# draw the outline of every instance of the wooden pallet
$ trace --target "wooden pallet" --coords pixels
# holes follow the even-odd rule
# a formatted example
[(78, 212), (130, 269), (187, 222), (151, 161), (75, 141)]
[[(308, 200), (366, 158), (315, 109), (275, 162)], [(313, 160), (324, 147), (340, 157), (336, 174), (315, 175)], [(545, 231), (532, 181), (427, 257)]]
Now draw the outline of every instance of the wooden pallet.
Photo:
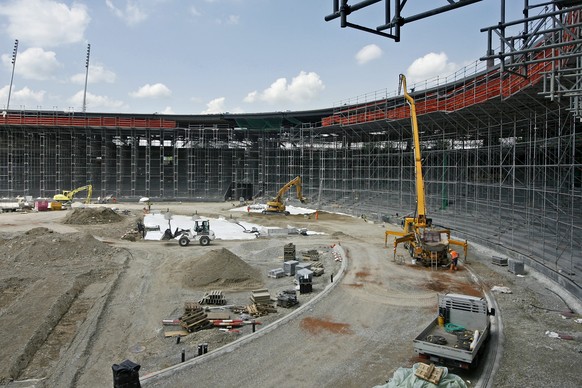
[(247, 306), (246, 307), (246, 312), (250, 315), (257, 317), (267, 315), (270, 313), (276, 313), (277, 309), (271, 305), (261, 304), (252, 304)]
[(189, 332), (191, 332), (203, 329), (209, 325), (208, 317), (203, 311), (193, 312), (195, 313), (186, 314), (181, 317), (181, 326)]
[(322, 276), (320, 275), (324, 274), (324, 267), (322, 262), (316, 262), (312, 263), (311, 269), (313, 273), (314, 276)]
[(433, 364), (428, 365), (421, 362), (415, 372), (415, 376), (416, 376), (422, 379), (430, 382), (436, 385), (438, 385), (442, 377), (443, 373), (443, 368), (437, 367)]
[(197, 302), (185, 302), (184, 305), (184, 310), (185, 314), (187, 314), (203, 310), (203, 307)]

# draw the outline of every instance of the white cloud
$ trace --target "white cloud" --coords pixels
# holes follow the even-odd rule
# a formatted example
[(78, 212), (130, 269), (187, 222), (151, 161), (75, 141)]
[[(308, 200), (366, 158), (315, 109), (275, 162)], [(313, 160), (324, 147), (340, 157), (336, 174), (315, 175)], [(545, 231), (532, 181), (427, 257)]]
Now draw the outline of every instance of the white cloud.
[[(42, 105), (42, 103), (46, 94), (46, 91), (34, 91), (28, 87), (24, 87), (18, 90), (13, 84), (10, 105), (11, 109), (15, 109), (22, 105), (31, 109), (36, 109), (38, 105)], [(10, 86), (6, 85), (0, 89), (0, 98), (3, 103), (4, 108), (7, 102)]]
[(234, 25), (239, 24), (240, 16), (238, 15), (229, 15), (226, 22), (228, 24)]
[(201, 16), (201, 13), (193, 6), (192, 5), (189, 9), (190, 13), (194, 16)]
[(171, 107), (169, 106), (168, 106), (161, 112), (159, 113), (162, 114), (175, 114), (175, 113)]
[(439, 76), (445, 76), (450, 74), (457, 70), (460, 67), (454, 63), (448, 61), (447, 55), (443, 52), (439, 53), (439, 54), (431, 52), (422, 57), (415, 60), (407, 69), (407, 78), (412, 82), (417, 82), (422, 81)]
[(147, 19), (147, 14), (141, 9), (136, 1), (132, 0), (124, 0), (119, 2), (125, 2), (125, 7), (123, 9), (116, 7), (113, 0), (106, 0), (106, 4), (111, 11), (119, 18), (123, 20), (126, 24), (132, 26), (137, 24)]
[(382, 52), (381, 48), (374, 44), (370, 44), (362, 48), (356, 55), (356, 59), (359, 65), (363, 65), (382, 56)]
[[(114, 72), (104, 68), (103, 64), (90, 64), (89, 66), (88, 83), (99, 83), (103, 82), (108, 83), (114, 83), (116, 79), (116, 75)], [(71, 77), (71, 82), (78, 84), (84, 84), (86, 75), (84, 72), (76, 74)]]
[(243, 102), (252, 103), (262, 101), (272, 104), (283, 103), (300, 104), (308, 102), (316, 98), (325, 87), (318, 74), (314, 72), (306, 72), (302, 71), (288, 83), (287, 78), (280, 78), (273, 82), (270, 87), (261, 92), (255, 91), (248, 93)]
[[(57, 61), (55, 52), (51, 51), (45, 51), (41, 48), (30, 48), (17, 54), (15, 70), (15, 74), (19, 75), (26, 79), (39, 80), (47, 80), (55, 78), (55, 75), (61, 67), (61, 64)], [(12, 67), (12, 54), (2, 54), (2, 61), (5, 67), (10, 68)]]
[(162, 83), (157, 83), (152, 85), (148, 84), (141, 87), (136, 91), (130, 93), (130, 96), (137, 98), (151, 98), (166, 97), (172, 94), (171, 90)]
[(79, 42), (83, 40), (84, 33), (90, 21), (86, 5), (75, 2), (69, 7), (66, 3), (49, 0), (13, 0), (0, 5), (0, 15), (6, 16), (8, 20), (5, 27), (8, 35), (32, 46), (43, 46), (48, 47)]
[[(106, 96), (101, 96), (92, 94), (88, 92), (86, 95), (86, 111), (95, 111), (111, 109), (118, 109), (127, 108), (123, 101), (114, 100)], [(84, 91), (79, 91), (68, 100), (71, 105), (77, 107), (82, 107), (83, 101)]]
[(223, 113), (226, 111), (225, 106), (225, 102), (226, 98), (224, 97), (220, 97), (215, 99), (214, 99), (207, 103), (207, 109), (201, 112), (201, 114), (210, 114)]

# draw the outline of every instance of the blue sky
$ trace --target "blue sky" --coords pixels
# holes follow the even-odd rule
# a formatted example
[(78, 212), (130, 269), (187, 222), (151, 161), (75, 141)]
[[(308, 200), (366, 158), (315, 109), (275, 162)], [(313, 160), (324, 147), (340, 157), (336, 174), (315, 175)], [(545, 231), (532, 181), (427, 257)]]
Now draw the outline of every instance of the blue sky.
[[(87, 112), (192, 114), (229, 112), (247, 113), (328, 108), (379, 90), (397, 90), (399, 72), (407, 75), (409, 84), (438, 76), (446, 76), (468, 64), (473, 64), (486, 52), (486, 37), (480, 28), (496, 24), (499, 18), (499, 0), (489, 0), (408, 24), (402, 28), (400, 42), (352, 29), (341, 29), (339, 19), (327, 22), (323, 18), (332, 12), (332, 0), (4, 0), (0, 0), (0, 107), (6, 108), (12, 71), (12, 55), (15, 38), (19, 43), (9, 109), (29, 109), (82, 111), (87, 43), (91, 45), (86, 107)], [(372, 27), (383, 24), (383, 2), (351, 14), (348, 21)], [(403, 11), (405, 16), (448, 4), (446, 0), (423, 1), (410, 0)], [(520, 19), (522, 1), (508, 1), (507, 20)]]

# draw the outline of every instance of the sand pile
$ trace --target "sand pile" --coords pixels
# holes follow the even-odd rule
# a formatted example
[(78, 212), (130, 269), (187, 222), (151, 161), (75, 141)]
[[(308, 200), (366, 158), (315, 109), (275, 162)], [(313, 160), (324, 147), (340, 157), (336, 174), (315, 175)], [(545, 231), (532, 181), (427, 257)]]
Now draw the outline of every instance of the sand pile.
[(262, 286), (262, 278), (259, 270), (252, 267), (235, 254), (224, 248), (217, 250), (213, 250), (200, 258), (194, 259), (185, 265), (182, 271), (184, 273), (183, 282), (184, 287), (193, 289), (208, 288), (219, 288), (252, 289)]
[(108, 207), (100, 207), (98, 208), (76, 208), (69, 214), (68, 214), (63, 223), (68, 224), (76, 224), (80, 225), (99, 224), (114, 223), (122, 221), (124, 218)]

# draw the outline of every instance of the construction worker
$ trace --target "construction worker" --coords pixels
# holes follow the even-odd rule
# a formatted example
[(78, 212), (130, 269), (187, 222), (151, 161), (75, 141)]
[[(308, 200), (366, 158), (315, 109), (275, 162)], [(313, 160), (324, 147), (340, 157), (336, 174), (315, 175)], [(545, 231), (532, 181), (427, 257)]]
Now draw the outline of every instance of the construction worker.
[(456, 251), (451, 249), (449, 252), (451, 256), (451, 260), (450, 271), (457, 271), (458, 261), (459, 255)]

